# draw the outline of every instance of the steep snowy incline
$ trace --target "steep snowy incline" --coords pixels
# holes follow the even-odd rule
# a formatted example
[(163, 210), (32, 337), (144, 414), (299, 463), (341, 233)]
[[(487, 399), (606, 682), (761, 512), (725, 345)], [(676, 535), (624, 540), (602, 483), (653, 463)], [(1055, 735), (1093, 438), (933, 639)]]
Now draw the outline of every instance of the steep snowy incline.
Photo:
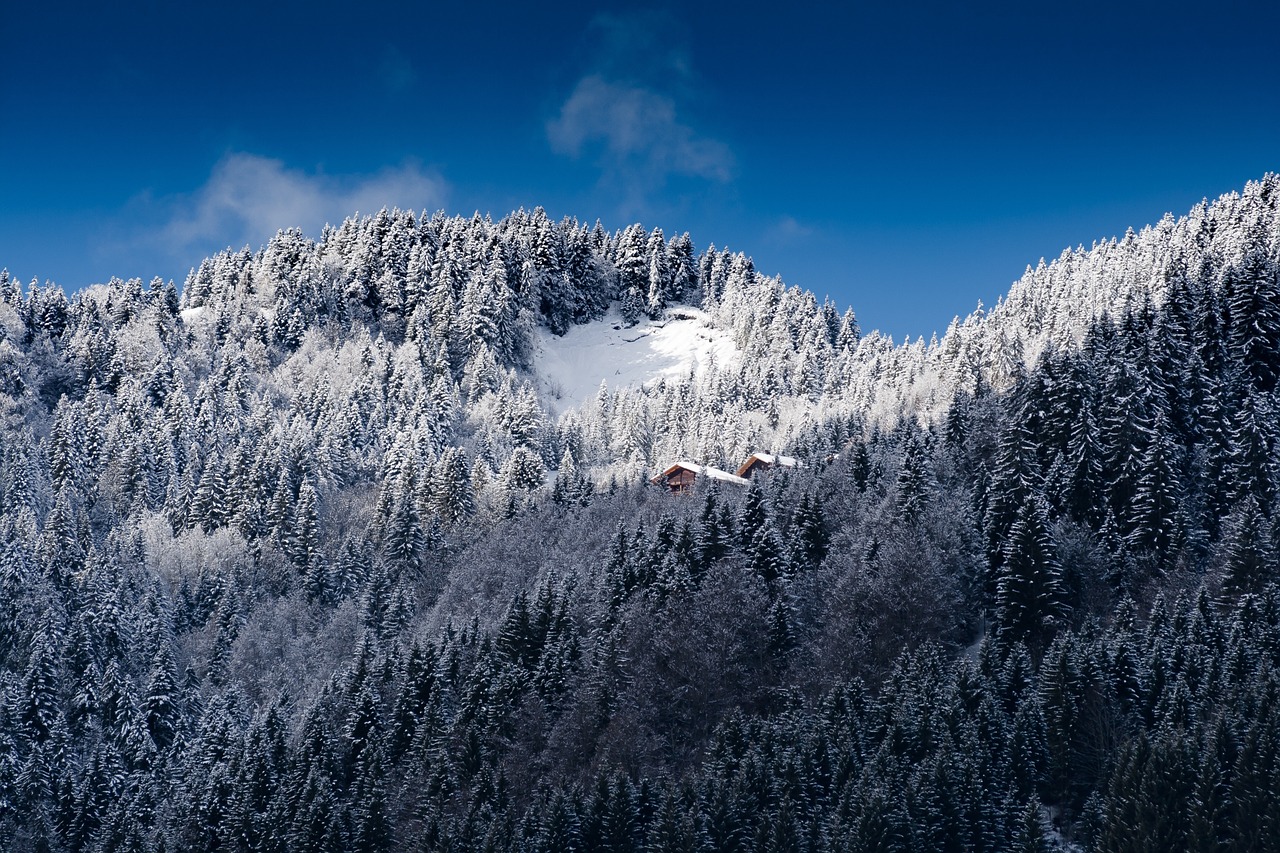
[(672, 306), (663, 320), (654, 321), (644, 320), (633, 326), (627, 326), (615, 307), (601, 321), (572, 327), (560, 338), (541, 327), (536, 332), (535, 370), (544, 400), (560, 411), (576, 408), (593, 398), (604, 381), (611, 390), (652, 384), (661, 380), (685, 378), (714, 364), (723, 365), (736, 361), (739, 354), (729, 333), (714, 326), (706, 312), (687, 306)]

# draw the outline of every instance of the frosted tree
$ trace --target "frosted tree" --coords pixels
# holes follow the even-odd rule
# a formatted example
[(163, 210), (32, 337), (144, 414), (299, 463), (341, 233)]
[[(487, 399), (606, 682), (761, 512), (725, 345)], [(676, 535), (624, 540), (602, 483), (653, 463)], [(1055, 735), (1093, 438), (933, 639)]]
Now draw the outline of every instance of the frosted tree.
[(650, 234), (646, 250), (648, 265), (648, 283), (645, 310), (651, 319), (658, 319), (662, 314), (671, 296), (672, 288), (672, 274), (664, 234), (659, 227)]
[(1020, 509), (1009, 535), (996, 581), (995, 616), (998, 635), (1013, 640), (1021, 640), (1034, 649), (1043, 649), (1065, 613), (1060, 566), (1058, 562), (1055, 543), (1049, 529), (1046, 507), (1042, 498), (1033, 494), (1027, 498)]
[(1227, 529), (1221, 546), (1222, 574), (1222, 595), (1229, 602), (1237, 601), (1241, 595), (1259, 593), (1265, 584), (1275, 579), (1275, 556), (1265, 520), (1253, 495), (1246, 495), (1238, 505), (1227, 522)]
[(435, 466), (432, 478), (433, 485), (432, 509), (445, 525), (454, 524), (470, 516), (475, 510), (469, 462), (465, 451), (456, 447), (448, 447), (442, 453)]
[(499, 482), (508, 492), (527, 492), (540, 486), (545, 478), (542, 462), (534, 452), (524, 447), (516, 447), (499, 473)]
[(1254, 387), (1263, 392), (1274, 391), (1280, 371), (1280, 268), (1272, 255), (1267, 252), (1263, 234), (1250, 234), (1248, 253), (1238, 268), (1228, 268), (1223, 286), (1229, 311), (1229, 338), (1233, 352), (1240, 361)]
[(1144, 455), (1126, 527), (1130, 528), (1129, 543), (1135, 548), (1145, 549), (1162, 559), (1168, 557), (1177, 546), (1181, 537), (1183, 525), (1179, 508), (1179, 497), (1182, 492), (1178, 454), (1170, 436), (1170, 424), (1162, 413), (1154, 425), (1152, 437)]
[(304, 575), (310, 574), (317, 566), (319, 559), (320, 522), (317, 505), (318, 501), (316, 491), (310, 482), (303, 482), (298, 491), (289, 550), (294, 563)]

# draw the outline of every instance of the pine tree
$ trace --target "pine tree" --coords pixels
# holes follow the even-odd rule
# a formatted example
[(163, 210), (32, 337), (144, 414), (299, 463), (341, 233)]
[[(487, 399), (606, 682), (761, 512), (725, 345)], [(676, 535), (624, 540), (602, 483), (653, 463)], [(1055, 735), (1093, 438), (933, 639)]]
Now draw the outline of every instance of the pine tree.
[(1030, 501), (1039, 488), (1040, 478), (1037, 456), (1037, 446), (1024, 418), (1018, 414), (1002, 432), (992, 473), (992, 481), (988, 491), (987, 511), (983, 523), (986, 534), (988, 557), (996, 570), (1004, 558), (1007, 540), (1022, 508)]
[(180, 719), (180, 698), (178, 689), (176, 667), (168, 643), (162, 643), (157, 650), (151, 664), (151, 670), (142, 703), (141, 710), (148, 732), (157, 751), (164, 752), (174, 743)]
[(289, 551), (294, 563), (305, 576), (311, 575), (319, 562), (319, 516), (317, 508), (317, 494), (310, 482), (303, 482), (299, 489), (294, 515), (294, 521)]
[(435, 466), (432, 491), (433, 495), (432, 509), (444, 525), (455, 524), (473, 514), (475, 508), (470, 469), (465, 451), (456, 447), (446, 447)]
[(393, 565), (409, 572), (411, 576), (415, 576), (422, 570), (427, 541), (418, 512), (416, 499), (411, 493), (407, 492), (398, 496), (394, 502), (391, 516), (388, 520), (382, 542), (383, 552), (389, 562)]
[(52, 624), (48, 624), (33, 641), (22, 687), (20, 717), (30, 738), (39, 743), (43, 743), (49, 739), (53, 732), (60, 713), (59, 680), (57, 665), (59, 655)]
[(1075, 520), (1095, 525), (1100, 524), (1104, 513), (1103, 503), (1099, 498), (1104, 485), (1103, 450), (1090, 396), (1086, 394), (1082, 397), (1080, 410), (1072, 426), (1065, 459), (1069, 471), (1066, 490), (1062, 497), (1063, 509)]
[(765, 506), (763, 491), (758, 480), (753, 479), (749, 484), (739, 519), (738, 527), (744, 538), (751, 539), (763, 528), (768, 520), (768, 515)]
[(535, 453), (524, 447), (517, 447), (513, 452), (499, 474), (499, 480), (504, 489), (513, 494), (531, 491), (542, 484), (544, 477), (542, 462)]
[(678, 302), (691, 301), (695, 299), (694, 291), (697, 285), (697, 272), (695, 268), (694, 251), (690, 235), (686, 232), (672, 237), (668, 245), (670, 280), (668, 295), (669, 300)]
[(225, 465), (221, 459), (210, 459), (201, 476), (194, 497), (192, 512), (195, 520), (207, 534), (226, 523), (230, 517), (228, 506), (228, 489)]
[(656, 320), (661, 316), (671, 296), (672, 286), (672, 276), (665, 237), (660, 228), (655, 228), (650, 235), (646, 249), (648, 264), (648, 284), (645, 310), (649, 317)]
[(1242, 364), (1254, 388), (1265, 393), (1273, 390), (1280, 375), (1280, 268), (1265, 246), (1265, 237), (1252, 233), (1250, 250), (1238, 268), (1229, 269), (1223, 286), (1229, 310), (1229, 337), (1232, 353)]
[(806, 491), (803, 496), (792, 519), (793, 534), (799, 544), (800, 552), (809, 567), (818, 567), (825, 558), (831, 542), (831, 538), (821, 493), (816, 491)]
[(1170, 435), (1170, 424), (1162, 414), (1155, 423), (1151, 440), (1144, 455), (1127, 524), (1130, 532), (1127, 538), (1132, 548), (1147, 550), (1163, 562), (1175, 550), (1181, 537), (1182, 525), (1179, 509), (1179, 498), (1182, 493), (1176, 449)]
[(352, 798), (353, 826), (351, 833), (351, 846), (346, 849), (360, 853), (381, 853), (392, 849), (394, 841), (392, 816), (387, 789), (388, 775), (379, 749), (373, 749), (361, 762)]
[(1228, 521), (1227, 533), (1221, 546), (1223, 566), (1222, 573), (1222, 594), (1227, 601), (1233, 602), (1243, 595), (1260, 592), (1264, 584), (1274, 578), (1274, 556), (1263, 516), (1254, 497), (1248, 494), (1237, 507)]
[(1051, 849), (1048, 844), (1045, 837), (1045, 830), (1039, 802), (1033, 798), (1021, 812), (1017, 829), (1017, 834), (1009, 848), (1010, 853), (1051, 853)]
[(926, 449), (922, 445), (920, 438), (915, 432), (909, 432), (903, 444), (902, 462), (896, 486), (896, 508), (899, 517), (903, 523), (910, 524), (919, 520), (928, 503), (931, 487), (931, 471)]
[(56, 409), (49, 440), (50, 477), (55, 491), (60, 491), (66, 486), (77, 486), (82, 476), (83, 461), (80, 457), (80, 449), (74, 440), (74, 436), (82, 434), (83, 430), (78, 424), (77, 407), (63, 395)]
[(1143, 467), (1143, 453), (1152, 440), (1153, 409), (1152, 389), (1143, 379), (1137, 366), (1122, 357), (1113, 362), (1113, 368), (1106, 378), (1099, 413), (1100, 440), (1103, 451), (1103, 468), (1106, 473), (1108, 504), (1121, 524), (1123, 533), (1127, 535), (1127, 509), (1131, 505)]
[(725, 529), (721, 522), (720, 509), (717, 503), (715, 489), (709, 489), (706, 493), (703, 507), (700, 513), (697, 537), (698, 547), (698, 559), (700, 570), (704, 571), (729, 552), (731, 531)]
[(1258, 395), (1247, 395), (1234, 417), (1231, 432), (1231, 447), (1229, 463), (1229, 482), (1233, 485), (1232, 498), (1237, 502), (1250, 495), (1263, 507), (1270, 506), (1276, 492), (1271, 465), (1271, 455), (1274, 438), (1274, 415), (1268, 414), (1267, 406)]
[(779, 535), (771, 523), (767, 519), (762, 525), (754, 529), (747, 550), (751, 570), (767, 583), (771, 584), (787, 576), (791, 570), (786, 558), (786, 550)]
[(1047, 511), (1042, 498), (1033, 495), (1022, 505), (1010, 533), (997, 579), (995, 606), (997, 634), (1009, 640), (1026, 642), (1033, 649), (1043, 649), (1048, 639), (1060, 624), (1065, 611), (1060, 573), (1055, 544), (1048, 526)]

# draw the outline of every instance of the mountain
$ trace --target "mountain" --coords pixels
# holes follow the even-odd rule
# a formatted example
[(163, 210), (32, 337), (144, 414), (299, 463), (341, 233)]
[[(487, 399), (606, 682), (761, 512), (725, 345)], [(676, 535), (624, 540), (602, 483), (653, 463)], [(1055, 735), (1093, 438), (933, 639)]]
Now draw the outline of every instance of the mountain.
[[(385, 211), (326, 229), (318, 241), (285, 230), (259, 251), (225, 251), (194, 268), (184, 286), (115, 281), (75, 293), (0, 277), (0, 837), (23, 850), (579, 850), (1270, 849), (1280, 839), (1277, 684), (1280, 679), (1279, 515), (1280, 177), (1270, 175), (1191, 213), (1031, 268), (996, 307), (957, 320), (940, 340), (893, 343), (831, 304), (756, 271), (747, 257), (635, 225), (616, 232), (523, 210), (498, 221)], [(647, 482), (678, 459), (733, 470), (754, 451), (795, 457), (740, 486), (703, 477), (677, 496)]]

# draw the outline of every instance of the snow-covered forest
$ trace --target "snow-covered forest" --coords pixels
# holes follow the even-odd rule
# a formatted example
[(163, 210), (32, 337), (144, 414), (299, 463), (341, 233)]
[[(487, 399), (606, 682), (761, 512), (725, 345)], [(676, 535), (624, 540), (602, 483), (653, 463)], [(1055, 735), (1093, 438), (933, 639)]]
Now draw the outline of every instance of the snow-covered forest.
[[(1270, 175), (1190, 213), (1030, 268), (998, 305), (957, 320), (940, 340), (899, 343), (860, 329), (854, 313), (756, 272), (749, 257), (635, 225), (617, 231), (522, 211), (498, 221), (386, 210), (327, 228), (318, 241), (284, 230), (260, 250), (228, 251), (200, 262), (183, 285), (117, 280), (73, 294), (0, 274), (0, 838), (11, 851), (776, 851), (1280, 850), (1280, 445), (1280, 177)], [(596, 363), (604, 383), (591, 395), (566, 392), (570, 347), (603, 330), (602, 347), (678, 340), (659, 375)], [(648, 480), (677, 459), (734, 470), (753, 451), (792, 454), (804, 463), (672, 496)], [(678, 360), (697, 335), (699, 358)]]

